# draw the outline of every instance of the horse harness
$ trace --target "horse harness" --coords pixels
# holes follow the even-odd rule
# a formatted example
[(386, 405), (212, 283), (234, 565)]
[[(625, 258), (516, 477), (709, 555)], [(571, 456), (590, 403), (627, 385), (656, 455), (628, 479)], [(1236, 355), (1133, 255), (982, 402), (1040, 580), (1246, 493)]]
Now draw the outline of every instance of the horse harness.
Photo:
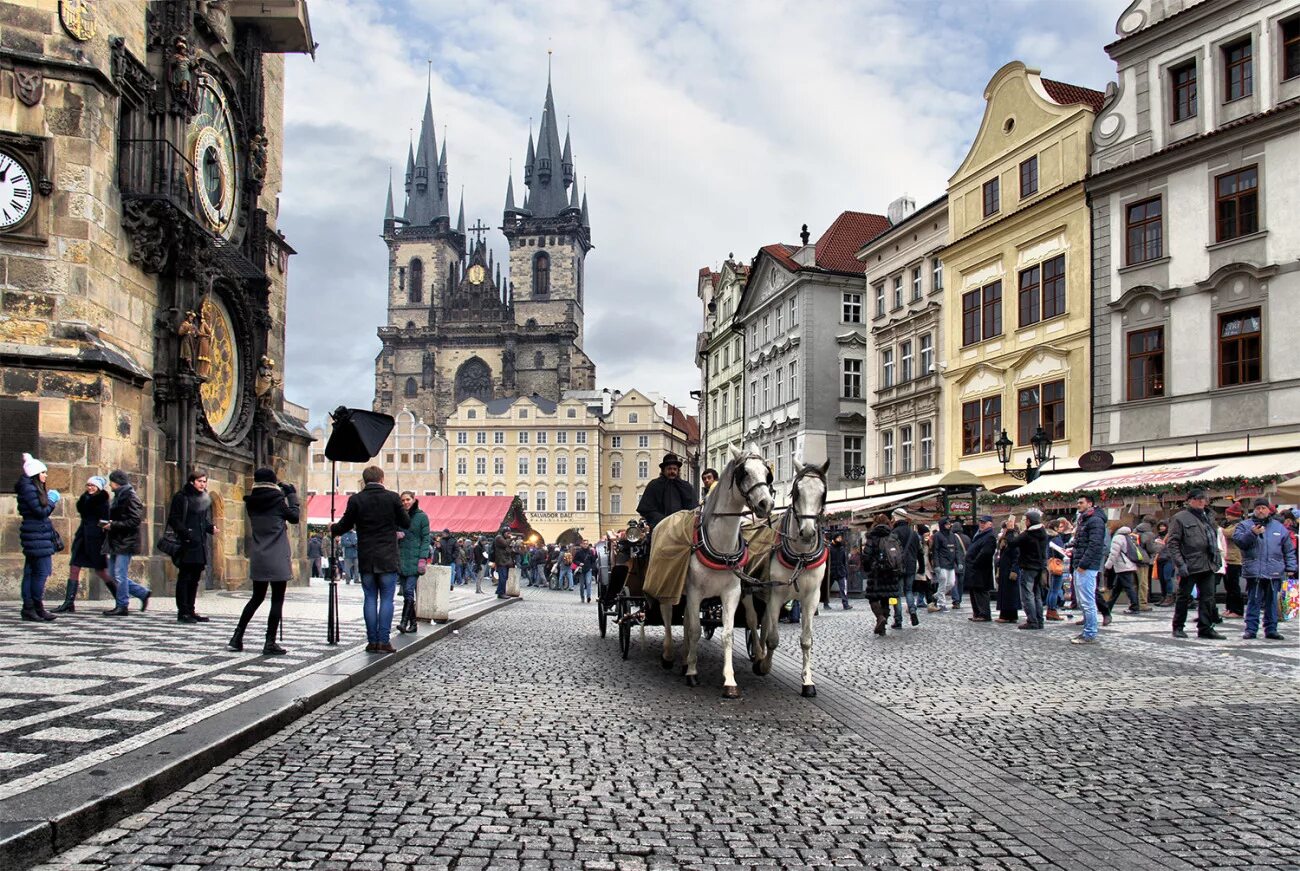
[(790, 499), (790, 509), (783, 513), (781, 523), (776, 531), (778, 545), (775, 550), (776, 556), (781, 565), (794, 573), (787, 582), (798, 592), (798, 577), (805, 571), (819, 568), (828, 562), (829, 552), (819, 523), (816, 524), (816, 538), (812, 551), (796, 551), (791, 547), (791, 543), (799, 540), (797, 536), (791, 536), (785, 531), (786, 521), (810, 519), (820, 522), (824, 509), (824, 505), (814, 514), (799, 514), (794, 511), (795, 502), (799, 481), (805, 477), (815, 477), (822, 480), (825, 492), (825, 478), (816, 466), (806, 465), (796, 476), (792, 483)]
[[(749, 576), (739, 570), (748, 564), (749, 557), (749, 546), (743, 535), (739, 535), (738, 548), (729, 553), (719, 551), (708, 539), (702, 520), (703, 505), (695, 511), (693, 538), (691, 549), (698, 561), (708, 569), (721, 571), (730, 570), (744, 581)], [(750, 494), (759, 487), (772, 485), (772, 474), (769, 467), (765, 480), (758, 480), (742, 491), (744, 462), (738, 462), (732, 472), (732, 483), (736, 490), (741, 490), (742, 497), (748, 505)], [(718, 517), (738, 517), (750, 515), (749, 511), (733, 512), (722, 512), (716, 511), (709, 514)], [(748, 454), (743, 460), (754, 458), (763, 459), (756, 454)]]

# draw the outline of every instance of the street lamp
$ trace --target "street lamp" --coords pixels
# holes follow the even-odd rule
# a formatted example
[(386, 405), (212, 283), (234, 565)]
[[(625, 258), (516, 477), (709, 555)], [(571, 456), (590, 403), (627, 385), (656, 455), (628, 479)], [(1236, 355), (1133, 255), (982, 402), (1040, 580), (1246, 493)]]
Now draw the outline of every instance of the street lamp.
[(1052, 440), (1040, 424), (1030, 440), (1033, 455), (1026, 459), (1026, 466), (1024, 470), (1007, 468), (1010, 462), (1013, 444), (1009, 438), (1006, 429), (1002, 430), (1000, 436), (995, 443), (998, 458), (1003, 468), (1003, 472), (1017, 479), (1032, 483), (1038, 476), (1043, 466), (1052, 459)]

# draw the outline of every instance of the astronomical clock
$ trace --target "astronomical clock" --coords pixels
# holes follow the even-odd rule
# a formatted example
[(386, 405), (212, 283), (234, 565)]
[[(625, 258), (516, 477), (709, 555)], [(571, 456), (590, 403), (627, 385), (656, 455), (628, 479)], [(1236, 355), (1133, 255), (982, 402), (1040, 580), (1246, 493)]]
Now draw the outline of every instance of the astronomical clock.
[(197, 109), (189, 124), (187, 156), (192, 165), (195, 212), (214, 233), (227, 240), (234, 239), (239, 220), (241, 201), (241, 150), (230, 102), (220, 82), (208, 72), (200, 72), (197, 81)]

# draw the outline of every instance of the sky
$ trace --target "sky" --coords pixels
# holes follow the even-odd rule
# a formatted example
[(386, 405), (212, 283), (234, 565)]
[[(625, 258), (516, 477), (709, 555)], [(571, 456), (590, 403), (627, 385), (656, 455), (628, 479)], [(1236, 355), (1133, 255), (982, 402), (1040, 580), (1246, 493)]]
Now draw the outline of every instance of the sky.
[[(882, 213), (904, 193), (922, 204), (941, 194), (979, 128), (985, 84), (1004, 63), (1018, 59), (1049, 77), (1103, 90), (1115, 71), (1103, 48), (1128, 0), (673, 0), (553, 0), (543, 3), (376, 0), (310, 0), (316, 57), (289, 55), (286, 74), (284, 176), (278, 225), (298, 253), (290, 262), (286, 396), (311, 408), (313, 422), (338, 405), (371, 407), (378, 326), (386, 320), (387, 248), (379, 237), (390, 170), (400, 205), (408, 142), (430, 89), (439, 142), (447, 141), (450, 192), (458, 200), (463, 187), (467, 221), (499, 228), (511, 164), (519, 199), (529, 128), (539, 123), (550, 61), (557, 111), (571, 129), (576, 171), (589, 198), (593, 247), (587, 259), (585, 349), (596, 364), (598, 387), (655, 391), (687, 409), (700, 380), (692, 355), (701, 317), (696, 285), (701, 266), (716, 269), (729, 254), (746, 263), (767, 243), (796, 241), (805, 222), (815, 239), (844, 209)], [(500, 259), (507, 248), (496, 228), (489, 239)]]

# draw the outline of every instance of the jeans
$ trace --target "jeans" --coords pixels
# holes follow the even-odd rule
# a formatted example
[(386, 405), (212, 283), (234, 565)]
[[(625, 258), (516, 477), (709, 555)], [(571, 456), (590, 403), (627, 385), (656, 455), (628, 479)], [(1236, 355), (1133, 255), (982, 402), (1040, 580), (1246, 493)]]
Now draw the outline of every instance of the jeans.
[(849, 606), (848, 595), (848, 577), (831, 578), (831, 586), (838, 585), (840, 590), (840, 595), (842, 606), (846, 608)]
[(1098, 570), (1076, 569), (1073, 574), (1073, 579), (1076, 603), (1083, 613), (1084, 624), (1081, 636), (1088, 639), (1096, 639), (1098, 632), (1098, 614), (1096, 596)]
[(591, 586), (592, 572), (588, 569), (584, 569), (577, 574), (577, 584), (580, 595), (580, 600), (585, 601), (589, 601), (591, 597)]
[(1160, 579), (1162, 597), (1171, 598), (1175, 596), (1176, 592), (1176, 583), (1172, 561), (1167, 559), (1158, 560), (1157, 566), (1159, 581)]
[(559, 589), (566, 591), (573, 589), (574, 573), (571, 565), (561, 564), (558, 583)]
[(497, 584), (496, 593), (498, 597), (505, 597), (510, 567), (498, 565), (496, 568), (497, 578)]
[(464, 583), (464, 575), (465, 565), (458, 563), (453, 563), (451, 567), (451, 580), (450, 582), (452, 587)]
[(1044, 612), (1043, 589), (1040, 582), (1043, 570), (1023, 570), (1019, 572), (1018, 578), (1021, 606), (1025, 613), (1025, 623), (1042, 629), (1044, 625)]
[(135, 596), (143, 601), (146, 597), (150, 595), (150, 591), (129, 579), (129, 567), (132, 554), (114, 554), (109, 556), (109, 568), (116, 584), (116, 595), (115, 602), (118, 607), (125, 608), (129, 605), (130, 596)]
[(389, 642), (394, 608), (393, 602), (398, 576), (397, 572), (375, 573), (362, 572), (361, 581), (364, 596), (363, 611), (367, 635), (367, 642), (373, 644), (384, 644)]
[(946, 569), (937, 567), (933, 570), (937, 589), (935, 595), (936, 602), (942, 609), (952, 606), (952, 594), (956, 579), (955, 569)]
[(413, 575), (403, 575), (399, 576), (399, 588), (404, 600), (415, 600), (418, 583), (420, 577), (417, 573)]
[(21, 594), (24, 605), (31, 603), (39, 605), (43, 602), (46, 582), (52, 572), (52, 556), (37, 557), (33, 556), (25, 556), (21, 585)]
[(954, 609), (959, 607), (961, 603), (964, 591), (964, 571), (960, 572), (954, 569), (954, 580), (951, 591), (951, 596), (952, 606)]
[(1055, 611), (1063, 609), (1064, 603), (1064, 575), (1050, 575), (1050, 585), (1044, 605), (1046, 609)]
[(1175, 631), (1183, 629), (1191, 600), (1191, 591), (1194, 586), (1197, 591), (1198, 617), (1198, 634), (1205, 635), (1213, 631), (1214, 601), (1216, 575), (1212, 572), (1202, 572), (1180, 578), (1179, 582), (1172, 627)]
[(1257, 634), (1262, 610), (1263, 626), (1266, 634), (1273, 634), (1277, 633), (1278, 613), (1278, 598), (1281, 588), (1281, 581), (1273, 579), (1246, 577), (1246, 605), (1244, 635), (1253, 637)]
[(913, 591), (915, 583), (915, 576), (905, 576), (902, 581), (902, 595), (893, 608), (894, 622), (901, 625), (903, 610), (905, 605), (909, 614), (915, 614), (924, 607), (924, 595)]
[(344, 570), (347, 583), (359, 579), (358, 557), (353, 556), (351, 557), (346, 557), (344, 561)]

